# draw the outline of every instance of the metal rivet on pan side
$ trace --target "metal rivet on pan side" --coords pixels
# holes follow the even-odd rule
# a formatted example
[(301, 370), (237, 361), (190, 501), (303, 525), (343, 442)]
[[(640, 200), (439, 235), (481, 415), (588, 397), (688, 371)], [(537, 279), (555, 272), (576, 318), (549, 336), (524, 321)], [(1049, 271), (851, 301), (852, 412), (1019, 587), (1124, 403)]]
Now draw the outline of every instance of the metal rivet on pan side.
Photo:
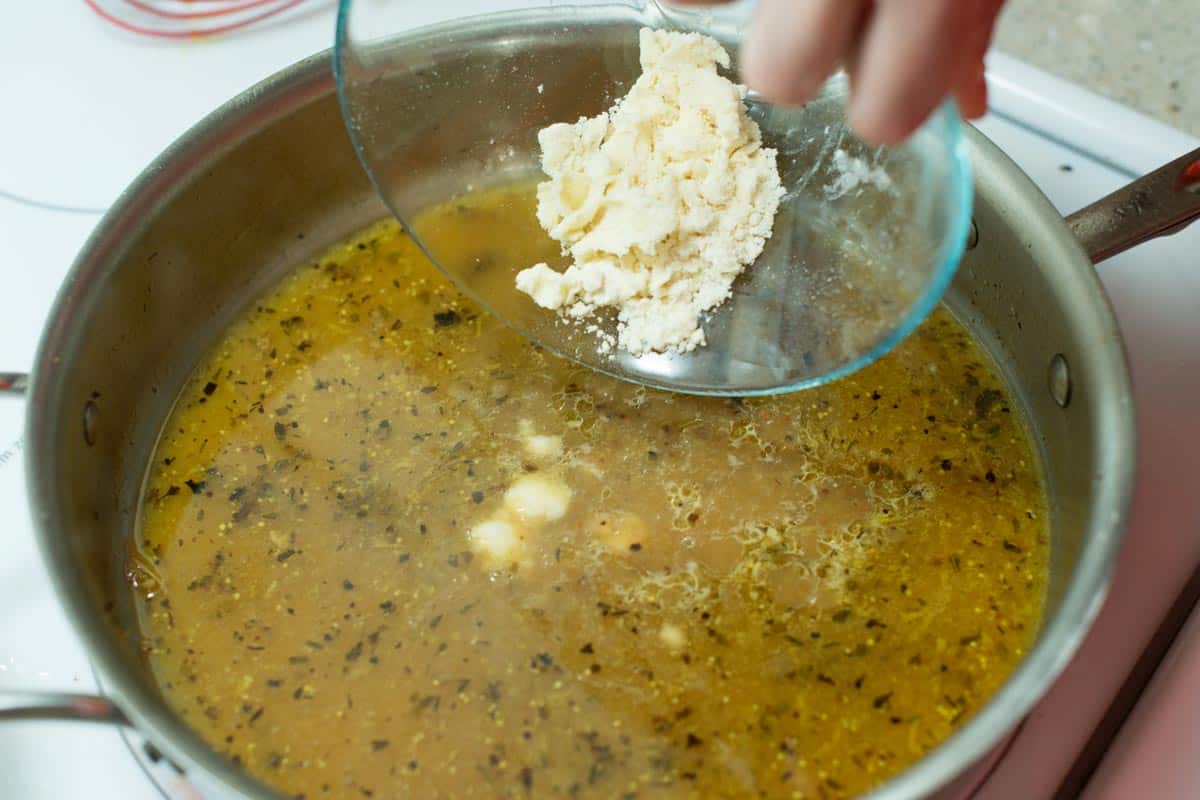
[(977, 226), (975, 221), (972, 219), (969, 227), (966, 245), (966, 250), (972, 250), (978, 245), (979, 237)]
[(1058, 353), (1053, 356), (1050, 362), (1048, 374), (1048, 383), (1051, 396), (1060, 407), (1066, 408), (1070, 402), (1072, 393), (1072, 385), (1068, 361), (1062, 354)]
[(89, 446), (94, 446), (96, 439), (96, 431), (98, 423), (98, 408), (94, 401), (90, 400), (85, 403), (83, 414), (83, 434), (85, 442)]

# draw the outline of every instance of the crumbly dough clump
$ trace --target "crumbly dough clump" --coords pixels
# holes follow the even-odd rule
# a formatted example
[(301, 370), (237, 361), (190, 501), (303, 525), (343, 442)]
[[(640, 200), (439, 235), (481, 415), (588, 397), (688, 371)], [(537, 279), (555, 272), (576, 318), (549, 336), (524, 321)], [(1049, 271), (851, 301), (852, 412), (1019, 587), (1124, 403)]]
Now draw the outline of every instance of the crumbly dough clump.
[(608, 112), (570, 124), (558, 123), (539, 132), (543, 169), (550, 178), (538, 188), (538, 222), (574, 261), (562, 274), (541, 263), (517, 274), (517, 286), (539, 305), (583, 321), (604, 306), (618, 311), (618, 346), (637, 356), (649, 352), (686, 352), (706, 343), (700, 317), (729, 298), (734, 279), (762, 253), (783, 194), (774, 150), (761, 146), (761, 132), (744, 105), (746, 90), (718, 73), (718, 66), (729, 67), (729, 55), (717, 41), (706, 36), (644, 29), (640, 34), (642, 74), (625, 97)]

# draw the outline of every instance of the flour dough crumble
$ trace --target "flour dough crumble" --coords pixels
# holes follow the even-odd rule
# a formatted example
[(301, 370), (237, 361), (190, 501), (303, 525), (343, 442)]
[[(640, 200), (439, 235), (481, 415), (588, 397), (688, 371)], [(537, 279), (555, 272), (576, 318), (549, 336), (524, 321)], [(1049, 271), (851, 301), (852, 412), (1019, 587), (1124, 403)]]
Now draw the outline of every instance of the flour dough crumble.
[[(558, 123), (539, 132), (543, 170), (550, 178), (538, 187), (538, 218), (542, 227), (561, 244), (573, 263), (561, 274), (542, 262), (517, 274), (517, 287), (541, 306), (583, 322), (604, 306), (617, 309), (619, 347), (635, 355), (652, 352), (687, 352), (706, 343), (700, 317), (729, 298), (734, 280), (764, 250), (783, 194), (774, 150), (762, 146), (760, 129), (745, 111), (745, 89), (718, 74), (717, 66), (729, 67), (729, 55), (717, 41), (706, 36), (644, 29), (639, 33), (642, 73), (627, 95), (608, 112), (570, 124)], [(612, 346), (602, 338), (602, 351)]]

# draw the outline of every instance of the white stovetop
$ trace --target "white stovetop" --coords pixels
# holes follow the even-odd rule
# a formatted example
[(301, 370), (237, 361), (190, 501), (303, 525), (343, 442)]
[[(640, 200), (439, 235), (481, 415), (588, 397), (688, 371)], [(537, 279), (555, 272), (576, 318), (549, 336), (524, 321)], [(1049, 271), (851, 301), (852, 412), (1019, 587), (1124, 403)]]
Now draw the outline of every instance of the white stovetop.
[[(23, 34), (9, 37), (0, 53), (0, 93), (7, 111), (0, 129), (0, 273), (8, 298), (0, 318), (0, 370), (29, 370), (44, 316), (69, 265), (103, 208), (171, 140), (208, 111), (260, 78), (332, 42), (332, 12), (326, 3), (287, 23), (211, 42), (156, 43), (118, 34), (92, 17), (78, 0), (42, 0), (6, 8), (6, 28)], [(980, 796), (995, 800), (1050, 797), (1176, 593), (1200, 559), (1200, 494), (1192, 485), (1200, 470), (1200, 301), (1199, 228), (1171, 240), (1156, 241), (1101, 268), (1123, 326), (1134, 372), (1139, 414), (1139, 480), (1130, 530), (1109, 601), (1083, 651), (1025, 726)], [(990, 62), (996, 110), (980, 127), (1024, 166), (1063, 212), (1072, 210), (1197, 144), (1191, 139), (998, 55)], [(0, 397), (0, 507), (8, 513), (0, 542), (0, 689), (95, 690), (88, 662), (55, 599), (33, 543), (20, 462), (23, 404)], [(87, 797), (93, 800), (151, 800), (158, 797), (114, 731), (49, 723), (0, 724), (0, 768), (6, 797), (29, 800)], [(1186, 682), (1185, 667), (1200, 668), (1195, 652), (1181, 651), (1154, 694), (1161, 695)], [(1193, 760), (1156, 746), (1153, 776), (1185, 775)], [(412, 5), (425, 18), (488, 5), (485, 0), (447, 0)], [(1147, 784), (1124, 783), (1132, 772), (1124, 760), (1105, 765), (1105, 784), (1113, 788)], [(1144, 711), (1141, 728), (1155, 730), (1157, 704)], [(1140, 737), (1119, 747), (1122, 754), (1139, 755)], [(1200, 739), (1181, 730), (1177, 742)]]

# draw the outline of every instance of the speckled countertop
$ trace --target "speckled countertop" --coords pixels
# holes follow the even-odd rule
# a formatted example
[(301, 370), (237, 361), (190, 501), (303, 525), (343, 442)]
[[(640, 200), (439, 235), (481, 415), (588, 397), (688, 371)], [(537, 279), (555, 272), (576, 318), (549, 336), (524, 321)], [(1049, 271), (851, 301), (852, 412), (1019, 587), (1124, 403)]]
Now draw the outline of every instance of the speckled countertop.
[(1009, 0), (996, 36), (999, 49), (1082, 86), (1134, 108), (1178, 128), (1200, 136), (1200, 2), (1192, 0)]

